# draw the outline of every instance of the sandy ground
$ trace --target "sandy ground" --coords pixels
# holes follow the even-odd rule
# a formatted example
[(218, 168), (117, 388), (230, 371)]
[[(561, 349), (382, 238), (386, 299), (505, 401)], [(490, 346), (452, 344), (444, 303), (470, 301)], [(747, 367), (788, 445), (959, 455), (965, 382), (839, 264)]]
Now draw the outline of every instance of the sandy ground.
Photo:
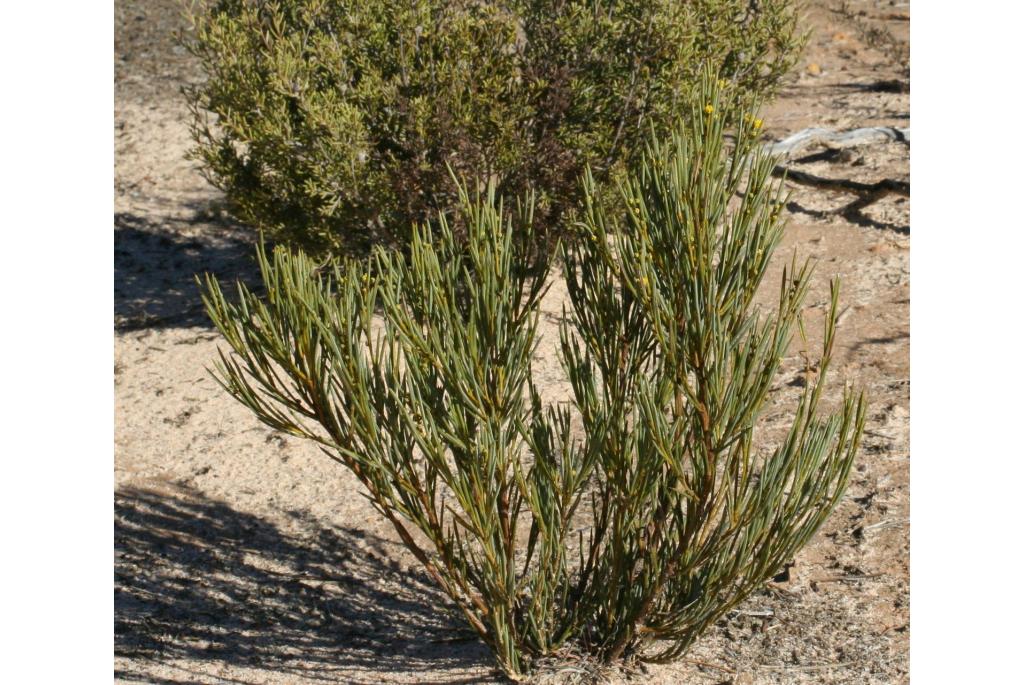
[[(448, 613), (450, 608), (361, 495), (355, 479), (308, 444), (272, 433), (223, 392), (204, 370), (216, 356), (217, 337), (202, 315), (192, 274), (208, 270), (228, 279), (254, 280), (251, 235), (224, 215), (219, 194), (183, 156), (190, 143), (180, 85), (199, 76), (194, 64), (175, 44), (171, 33), (184, 27), (175, 0), (121, 0), (116, 4), (115, 177), (115, 380), (116, 388), (115, 679), (127, 683), (497, 683), (487, 650)], [(887, 197), (850, 220), (828, 212), (853, 199), (794, 186), (789, 225), (775, 274), (794, 248), (821, 261), (808, 303), (811, 331), (818, 328), (831, 274), (842, 276), (844, 306), (832, 387), (834, 397), (848, 380), (869, 393), (869, 422), (848, 494), (833, 518), (796, 559), (787, 579), (772, 585), (716, 626), (681, 663), (609, 676), (612, 682), (689, 683), (907, 683), (908, 610), (909, 202)], [(813, 125), (844, 129), (873, 125), (909, 126), (909, 96), (888, 82), (907, 79), (900, 51), (909, 31), (907, 3), (852, 1), (846, 17), (824, 2), (810, 2), (806, 24), (813, 34), (799, 71), (764, 115), (770, 139)], [(862, 180), (907, 179), (909, 146), (894, 142), (837, 154), (812, 149), (793, 166), (821, 176)], [(784, 425), (799, 388), (796, 354), (787, 363), (763, 416), (767, 430)], [(565, 393), (555, 353), (556, 329), (553, 316), (542, 318), (544, 341), (536, 361), (541, 386), (550, 398)], [(565, 290), (555, 287), (543, 304), (546, 314), (558, 313)]]

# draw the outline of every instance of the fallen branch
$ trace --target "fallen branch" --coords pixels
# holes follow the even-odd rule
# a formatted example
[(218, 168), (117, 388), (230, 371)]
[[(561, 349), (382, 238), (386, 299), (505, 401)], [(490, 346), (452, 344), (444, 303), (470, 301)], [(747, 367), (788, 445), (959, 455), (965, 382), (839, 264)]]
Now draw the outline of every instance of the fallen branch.
[(809, 579), (811, 583), (849, 582), (851, 582), (874, 579), (885, 575), (881, 573), (872, 573), (870, 574), (852, 574), (841, 576), (836, 576), (820, 578), (815, 578)]
[(785, 159), (816, 144), (824, 144), (835, 149), (888, 142), (899, 142), (910, 144), (910, 128), (882, 127), (866, 127), (845, 131), (838, 131), (822, 128), (808, 128), (793, 134), (782, 140), (766, 146), (766, 150), (771, 154)]
[[(754, 668), (766, 671), (803, 671), (807, 672), (812, 671), (827, 670), (835, 668), (846, 668), (857, 665), (863, 664), (863, 660), (850, 660), (845, 662), (825, 663), (819, 663), (803, 665), (798, 664), (788, 665), (755, 665)], [(883, 660), (883, 663), (894, 660), (894, 658)]]
[[(831, 179), (792, 169), (780, 164), (773, 169), (773, 176), (784, 178), (791, 182), (833, 192), (838, 192), (856, 195), (857, 199), (829, 213), (837, 214), (855, 219), (864, 208), (884, 197), (892, 194), (910, 197), (910, 182), (884, 178), (874, 183), (866, 183), (845, 179)], [(880, 127), (868, 127), (844, 131), (837, 131), (821, 128), (811, 128), (800, 131), (780, 141), (766, 146), (768, 152), (783, 159), (787, 159), (813, 145), (824, 144), (833, 149), (886, 142), (901, 142), (909, 144), (910, 128)]]

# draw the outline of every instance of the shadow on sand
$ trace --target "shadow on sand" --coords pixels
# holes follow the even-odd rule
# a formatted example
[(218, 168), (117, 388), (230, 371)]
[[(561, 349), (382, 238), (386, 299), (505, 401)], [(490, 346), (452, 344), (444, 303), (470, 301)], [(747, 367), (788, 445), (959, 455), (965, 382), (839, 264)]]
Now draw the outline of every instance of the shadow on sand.
[(202, 306), (195, 276), (208, 272), (217, 275), (225, 284), (240, 280), (252, 287), (260, 282), (255, 257), (255, 245), (249, 232), (216, 227), (220, 230), (206, 230), (201, 238), (182, 235), (181, 226), (198, 222), (183, 220), (166, 220), (156, 222), (139, 215), (128, 213), (117, 213), (114, 217), (114, 299), (115, 329), (122, 332), (170, 326), (211, 326)]
[[(274, 671), (282, 682), (383, 682), (390, 674), (431, 671), (434, 677), (449, 669), (472, 669), (480, 675), (467, 681), (464, 671), (443, 679), (445, 683), (495, 681), (487, 648), (456, 620), (452, 603), (432, 586), (423, 572), (402, 570), (388, 558), (395, 545), (354, 528), (328, 527), (301, 512), (290, 512), (297, 532), (284, 533), (273, 524), (183, 488), (171, 495), (145, 490), (123, 489), (115, 494), (115, 657), (122, 657), (116, 678), (171, 685), (197, 682), (197, 676), (212, 678), (223, 665)], [(155, 679), (147, 665), (175, 663)], [(167, 676), (168, 669), (181, 676)]]

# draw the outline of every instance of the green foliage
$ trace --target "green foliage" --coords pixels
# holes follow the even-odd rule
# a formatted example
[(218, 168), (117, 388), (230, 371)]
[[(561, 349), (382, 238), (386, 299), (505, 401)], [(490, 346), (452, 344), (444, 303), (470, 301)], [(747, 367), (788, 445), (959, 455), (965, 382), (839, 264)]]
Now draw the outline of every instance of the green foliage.
[[(746, 96), (769, 96), (793, 62), (799, 45), (791, 0), (611, 0), (277, 0), (218, 0), (193, 10), (194, 38), (188, 43), (208, 78), (188, 91), (194, 117), (195, 154), (210, 180), (225, 191), (236, 215), (273, 239), (317, 253), (359, 251), (375, 243), (407, 246), (411, 227), (457, 205), (458, 190), (447, 170), (495, 184), (499, 196), (512, 197), (535, 191), (535, 236), (551, 238), (581, 199), (577, 180), (588, 163), (599, 182), (611, 179), (632, 163), (650, 129), (666, 130), (696, 84), (701, 65), (709, 64)], [(467, 229), (452, 212), (452, 228), (461, 239)]]
[(360, 478), (374, 504), (513, 677), (528, 672), (537, 658), (572, 648), (608, 662), (621, 659), (670, 660), (682, 654), (705, 629), (782, 568), (819, 527), (844, 492), (864, 421), (864, 399), (847, 390), (838, 415), (817, 416), (835, 337), (839, 285), (834, 282), (816, 379), (810, 377), (796, 406), (792, 426), (775, 449), (758, 449), (753, 428), (799, 319), (810, 267), (793, 265), (783, 273), (776, 312), (762, 312), (753, 302), (781, 233), (780, 186), (771, 181), (772, 160), (758, 150), (754, 120), (740, 118), (735, 145), (727, 149), (722, 113), (736, 104), (708, 81), (688, 121), (671, 138), (650, 144), (638, 168), (619, 188), (627, 216), (617, 220), (595, 200), (592, 176), (585, 185), (580, 240), (562, 249), (570, 305), (560, 329), (560, 354), (573, 394), (571, 404), (546, 405), (534, 384), (531, 361), (538, 342), (538, 305), (545, 291), (547, 265), (530, 272), (516, 236), (534, 231), (530, 200), (509, 211), (490, 193), (473, 197), (462, 189), (460, 210), (468, 241), (458, 242), (447, 219), (413, 230), (409, 258), (378, 248), (370, 264), (354, 261), (324, 269), (302, 253), (260, 251), (266, 299), (239, 286), (237, 305), (228, 300), (215, 280), (207, 278), (205, 302), (212, 319), (235, 353), (222, 356), (217, 375), (225, 388), (271, 427), (314, 440)]

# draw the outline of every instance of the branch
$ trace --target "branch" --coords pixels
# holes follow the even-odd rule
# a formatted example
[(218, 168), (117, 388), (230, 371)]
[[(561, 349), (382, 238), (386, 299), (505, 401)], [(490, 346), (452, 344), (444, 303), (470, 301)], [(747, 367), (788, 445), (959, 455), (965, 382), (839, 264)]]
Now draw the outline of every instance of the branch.
[(766, 151), (773, 155), (786, 159), (803, 150), (816, 144), (824, 144), (835, 149), (888, 142), (900, 142), (910, 144), (910, 128), (880, 127), (867, 127), (844, 131), (838, 131), (822, 128), (813, 128), (805, 129), (766, 147)]
[[(817, 144), (825, 144), (832, 150), (868, 144), (888, 142), (901, 142), (909, 145), (910, 128), (880, 127), (868, 127), (839, 132), (822, 128), (811, 128), (800, 131), (778, 142), (764, 146), (768, 153), (787, 160), (797, 153)], [(884, 178), (874, 183), (866, 183), (845, 179), (831, 179), (788, 168), (780, 164), (774, 167), (772, 175), (791, 182), (832, 192), (855, 194), (858, 198), (833, 212), (849, 218), (858, 214), (861, 210), (880, 199), (891, 194), (910, 197), (910, 182)]]

